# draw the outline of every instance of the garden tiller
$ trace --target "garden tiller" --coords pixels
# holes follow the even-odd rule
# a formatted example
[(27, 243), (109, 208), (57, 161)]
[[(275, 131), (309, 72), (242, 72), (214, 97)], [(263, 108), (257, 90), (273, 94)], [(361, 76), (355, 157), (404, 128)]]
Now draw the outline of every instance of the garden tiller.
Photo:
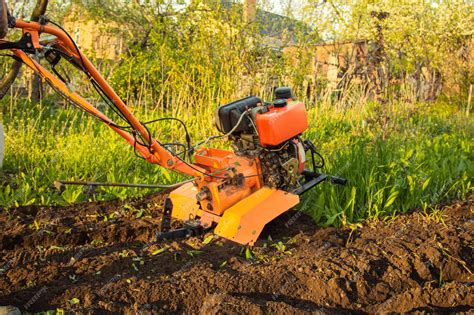
[[(179, 146), (163, 144), (152, 136), (148, 124), (137, 119), (126, 105), (81, 51), (68, 33), (57, 24), (42, 16), (38, 22), (28, 22), (8, 17), (8, 27), (22, 30), (22, 37), (16, 42), (0, 40), (0, 49), (10, 51), (13, 58), (25, 64), (51, 85), (53, 89), (62, 95), (79, 108), (103, 122), (127, 141), (138, 155), (150, 163), (190, 176), (191, 180), (178, 184), (165, 201), (163, 225), (156, 238), (165, 239), (196, 234), (213, 228), (215, 234), (241, 244), (254, 244), (265, 225), (278, 216), (299, 203), (302, 194), (325, 180), (344, 185), (345, 179), (315, 172), (324, 165), (324, 161), (310, 140), (304, 140), (300, 137), (309, 126), (305, 105), (294, 98), (290, 89), (286, 87), (276, 88), (273, 102), (263, 102), (260, 98), (252, 96), (218, 107), (215, 114), (215, 124), (222, 135), (211, 137), (192, 147), (190, 143), (190, 138), (186, 131), (187, 143)], [(56, 68), (61, 59), (65, 59), (85, 74), (94, 87), (115, 112), (121, 123), (112, 120), (71, 89), (67, 81)], [(217, 138), (227, 138), (231, 143), (232, 151), (213, 148), (200, 148), (205, 144)], [(169, 218), (181, 220), (185, 227), (177, 230), (170, 230)], [(38, 61), (43, 58), (48, 62), (50, 71)], [(183, 123), (175, 118), (161, 118), (170, 119)]]

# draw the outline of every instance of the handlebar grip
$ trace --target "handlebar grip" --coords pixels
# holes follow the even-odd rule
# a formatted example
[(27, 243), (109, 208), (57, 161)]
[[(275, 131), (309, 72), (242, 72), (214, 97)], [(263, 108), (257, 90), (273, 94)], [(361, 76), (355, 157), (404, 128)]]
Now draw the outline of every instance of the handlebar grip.
[(335, 176), (331, 176), (330, 178), (332, 183), (340, 185), (346, 185), (347, 181), (347, 179), (340, 177)]

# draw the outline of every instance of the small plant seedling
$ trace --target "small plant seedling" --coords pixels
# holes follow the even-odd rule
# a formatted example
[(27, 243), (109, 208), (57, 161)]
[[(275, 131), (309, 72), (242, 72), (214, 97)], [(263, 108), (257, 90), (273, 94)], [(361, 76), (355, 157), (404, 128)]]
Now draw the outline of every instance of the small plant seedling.
[(192, 257), (196, 256), (194, 255), (199, 255), (203, 253), (204, 253), (204, 251), (196, 250), (187, 250), (187, 254)]
[(143, 215), (145, 211), (144, 209), (141, 209), (137, 210), (136, 214), (136, 218), (141, 218)]
[(287, 248), (285, 244), (281, 241), (278, 241), (280, 242), (270, 245), (275, 248), (276, 248), (279, 253), (284, 254), (290, 254), (292, 253), (291, 250), (287, 250)]
[(255, 258), (254, 257), (252, 250), (251, 251), (250, 247), (246, 247), (245, 250), (245, 257), (247, 260), (251, 260)]
[(97, 246), (97, 247), (102, 245), (104, 244), (104, 240), (102, 240), (94, 239), (91, 243), (92, 246)]
[(278, 252), (282, 253), (285, 252), (286, 248), (286, 245), (284, 244), (280, 241), (278, 243), (270, 245), (275, 248), (276, 248)]
[(135, 263), (132, 263), (132, 266), (134, 270), (138, 272), (139, 270), (137, 266), (136, 267)]
[(125, 250), (123, 250), (123, 251), (119, 253), (119, 257), (121, 258), (125, 258), (129, 256), (129, 252)]
[(173, 253), (173, 257), (174, 261), (178, 261), (178, 258), (180, 254), (178, 252), (174, 252), (176, 253)]
[(70, 305), (76, 305), (80, 304), (80, 299), (79, 299), (75, 297), (69, 300), (69, 302)]
[(346, 247), (351, 241), (351, 239), (353, 234), (358, 228), (362, 228), (362, 224), (358, 223), (353, 223), (355, 224), (349, 224), (348, 227), (350, 228), (351, 232), (350, 232), (348, 237), (346, 241)]
[(125, 204), (124, 206), (123, 204), (122, 210), (123, 208), (123, 212), (127, 213), (131, 213), (135, 211), (136, 209), (132, 206), (129, 204)]
[(439, 288), (442, 288), (444, 285), (443, 275), (443, 271), (440, 267), (439, 280)]
[(144, 259), (141, 257), (135, 257), (131, 260), (133, 261), (141, 263), (139, 264), (142, 265), (144, 264)]
[(27, 226), (32, 230), (36, 231), (37, 232), (39, 231), (39, 233), (46, 232), (46, 233), (51, 232), (46, 230), (42, 231), (41, 232), (42, 226), (44, 230), (45, 226), (46, 228), (48, 224), (35, 219), (32, 223)]
[(213, 235), (209, 235), (211, 236), (206, 237), (203, 242), (204, 246), (205, 245), (209, 244), (213, 239), (214, 237)]
[(70, 279), (72, 283), (76, 283), (78, 280), (75, 274), (71, 275), (69, 275), (69, 279)]
[(115, 212), (108, 215), (106, 214), (103, 215), (103, 220), (104, 222), (108, 222), (109, 221), (115, 217)]
[(154, 251), (151, 255), (154, 256), (158, 255), (162, 253), (163, 253), (169, 249), (170, 248), (166, 246), (164, 247)]
[(55, 250), (63, 252), (66, 250), (65, 247), (56, 246), (52, 245), (49, 249), (51, 250)]

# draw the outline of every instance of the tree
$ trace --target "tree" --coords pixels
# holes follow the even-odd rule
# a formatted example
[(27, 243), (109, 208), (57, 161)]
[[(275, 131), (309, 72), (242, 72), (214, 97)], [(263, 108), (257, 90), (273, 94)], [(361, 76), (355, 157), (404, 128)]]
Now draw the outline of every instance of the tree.
[(373, 52), (377, 54), (374, 65), (383, 76), (386, 83), (382, 87), (386, 95), (403, 85), (413, 85), (418, 99), (431, 100), (437, 97), (443, 87), (448, 91), (456, 86), (463, 86), (466, 91), (472, 67), (469, 61), (469, 52), (474, 32), (474, 8), (470, 1), (454, 0), (432, 0), (428, 1), (406, 0), (328, 0), (324, 8), (317, 7), (318, 0), (308, 0), (304, 14), (307, 20), (317, 21), (316, 26), (326, 40), (343, 40), (364, 39), (375, 45)]
[[(15, 60), (12, 65), (11, 69), (5, 77), (0, 80), (0, 99), (2, 99), (8, 91), (11, 86), (14, 82), (16, 78), (19, 74), (22, 64), (21, 62)], [(31, 15), (31, 21), (38, 21), (40, 16), (45, 14), (47, 9), (48, 4), (48, 0), (37, 0), (36, 4)], [(41, 79), (38, 75), (34, 74), (32, 80), (31, 84), (32, 88), (32, 101), (37, 102), (41, 99)]]
[(8, 22), (7, 17), (7, 13), (8, 11), (6, 3), (4, 0), (0, 0), (0, 39), (4, 38), (6, 36), (7, 32), (7, 24)]

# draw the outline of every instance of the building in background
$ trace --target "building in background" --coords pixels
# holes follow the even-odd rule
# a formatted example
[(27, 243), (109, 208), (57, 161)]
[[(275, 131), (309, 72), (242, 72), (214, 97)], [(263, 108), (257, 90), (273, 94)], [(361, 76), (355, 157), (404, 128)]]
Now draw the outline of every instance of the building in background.
[[(126, 40), (121, 34), (114, 34), (109, 31), (115, 27), (114, 21), (106, 23), (98, 20), (93, 20), (72, 4), (70, 11), (65, 17), (63, 23), (64, 27), (69, 31), (78, 45), (86, 54), (88, 53), (100, 60), (104, 59), (109, 60), (118, 60), (125, 51), (124, 45)], [(260, 44), (267, 47), (278, 48), (295, 45), (298, 32), (309, 32), (310, 28), (300, 21), (274, 13), (263, 10), (257, 8), (256, 0), (246, 0), (243, 5), (237, 1), (227, 0), (221, 0), (222, 7), (226, 10), (235, 9), (240, 10), (244, 20), (249, 24), (256, 22), (258, 26), (258, 30), (263, 40)], [(221, 19), (226, 19), (224, 14)]]
[(354, 40), (352, 41), (346, 41), (324, 42), (303, 48), (295, 46), (284, 47), (283, 51), (290, 61), (293, 66), (298, 66), (298, 62), (305, 62), (309, 65), (308, 74), (306, 77), (306, 85), (313, 85), (322, 80), (327, 81), (328, 86), (333, 89), (337, 89), (343, 81), (349, 79), (353, 82), (360, 83), (365, 80), (367, 71), (366, 70), (369, 60), (370, 62), (369, 53), (370, 48), (367, 40)]
[[(345, 79), (350, 78), (350, 82), (361, 82), (366, 80), (366, 67), (369, 60), (369, 45), (366, 40), (345, 41), (328, 43), (324, 42), (302, 48), (298, 46), (298, 36), (305, 36), (311, 33), (312, 29), (303, 22), (257, 8), (257, 0), (247, 0), (242, 3), (234, 0), (220, 0), (223, 10), (235, 10), (249, 26), (255, 23), (260, 36), (259, 45), (279, 51), (286, 57), (291, 60), (291, 64), (296, 66), (302, 62), (309, 64), (308, 74), (305, 78), (308, 94), (314, 91), (313, 87), (324, 82), (325, 86), (335, 89), (341, 88)], [(114, 22), (104, 22), (91, 19), (73, 6), (71, 10), (64, 20), (64, 27), (69, 30), (81, 49), (87, 54), (93, 56), (99, 60), (118, 60), (125, 51), (125, 44), (127, 40), (120, 34), (113, 33), (109, 30), (114, 29)], [(227, 15), (222, 13), (222, 21), (228, 19)], [(307, 55), (303, 59), (301, 55)]]

